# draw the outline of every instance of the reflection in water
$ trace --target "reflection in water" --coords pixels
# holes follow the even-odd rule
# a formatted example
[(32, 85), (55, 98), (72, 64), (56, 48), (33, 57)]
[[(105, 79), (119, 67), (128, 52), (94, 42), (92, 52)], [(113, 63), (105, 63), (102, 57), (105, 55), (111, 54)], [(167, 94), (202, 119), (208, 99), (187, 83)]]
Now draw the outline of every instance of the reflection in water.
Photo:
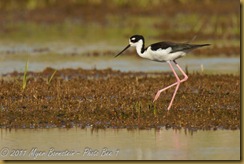
[[(1, 130), (0, 147), (1, 154), (0, 159), (46, 159), (69, 160), (73, 159), (80, 160), (91, 160), (96, 159), (119, 160), (141, 160), (145, 159), (158, 160), (225, 160), (240, 160), (240, 130), (231, 131), (229, 130), (205, 131), (198, 131), (192, 134), (194, 135), (187, 134), (183, 131), (165, 130), (135, 130), (129, 131), (125, 129), (115, 130), (117, 129), (110, 129), (94, 131), (87, 129), (71, 128), (73, 129), (24, 129), (8, 131), (4, 130)], [(22, 155), (20, 152), (22, 149)]]

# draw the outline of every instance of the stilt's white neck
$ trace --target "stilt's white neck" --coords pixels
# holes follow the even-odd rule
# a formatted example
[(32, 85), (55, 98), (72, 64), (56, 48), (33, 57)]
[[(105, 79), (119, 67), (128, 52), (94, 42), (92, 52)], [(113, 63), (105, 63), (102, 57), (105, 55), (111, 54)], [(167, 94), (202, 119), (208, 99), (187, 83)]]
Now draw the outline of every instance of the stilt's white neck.
[(136, 46), (136, 50), (139, 56), (146, 59), (153, 60), (153, 59), (149, 53), (147, 48), (146, 50), (144, 47), (144, 41), (142, 40), (137, 41), (139, 42), (134, 43), (133, 47), (134, 46)]
[(143, 57), (144, 47), (144, 45), (143, 40), (139, 40), (135, 45), (136, 46), (136, 50), (139, 56)]

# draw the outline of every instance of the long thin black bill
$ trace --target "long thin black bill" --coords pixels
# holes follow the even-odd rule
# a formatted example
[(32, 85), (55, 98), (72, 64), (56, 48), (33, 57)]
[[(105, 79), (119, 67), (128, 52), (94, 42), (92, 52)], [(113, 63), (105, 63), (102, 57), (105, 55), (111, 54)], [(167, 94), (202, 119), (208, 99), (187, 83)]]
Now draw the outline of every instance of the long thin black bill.
[(131, 46), (129, 45), (127, 46), (119, 53), (114, 57), (116, 57), (120, 55), (127, 49)]

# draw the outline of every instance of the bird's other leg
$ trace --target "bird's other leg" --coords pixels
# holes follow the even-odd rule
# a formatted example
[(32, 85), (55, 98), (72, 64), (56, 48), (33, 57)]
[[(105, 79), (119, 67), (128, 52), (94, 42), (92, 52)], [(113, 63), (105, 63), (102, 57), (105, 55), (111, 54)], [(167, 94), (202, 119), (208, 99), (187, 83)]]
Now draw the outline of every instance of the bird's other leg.
[(180, 80), (173, 67), (170, 62), (171, 61), (167, 61), (167, 62), (170, 66), (170, 67), (174, 74), (177, 80), (177, 82), (170, 85), (158, 91), (154, 98), (154, 99), (153, 103), (154, 102), (157, 100), (161, 93), (162, 92), (178, 84)]
[(180, 82), (183, 82), (187, 80), (188, 78), (188, 76), (186, 74), (178, 64), (175, 60), (173, 61), (182, 74), (184, 75), (184, 79), (180, 80)]

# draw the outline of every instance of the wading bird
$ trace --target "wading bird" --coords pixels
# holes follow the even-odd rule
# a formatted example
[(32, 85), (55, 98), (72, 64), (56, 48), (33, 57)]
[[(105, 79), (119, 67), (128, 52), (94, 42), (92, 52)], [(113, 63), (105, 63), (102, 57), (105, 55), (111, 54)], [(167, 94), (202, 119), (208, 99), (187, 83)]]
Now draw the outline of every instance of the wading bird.
[[(176, 61), (176, 59), (180, 58), (186, 55), (186, 53), (194, 49), (201, 47), (211, 45), (209, 44), (194, 44), (182, 43), (164, 42), (160, 42), (152, 44), (146, 48), (144, 48), (145, 41), (143, 36), (141, 35), (134, 35), (130, 37), (129, 41), (129, 45), (125, 47), (122, 51), (115, 56), (116, 57), (123, 53), (125, 50), (132, 46), (132, 47), (136, 47), (137, 54), (141, 57), (147, 59), (154, 61), (161, 62), (167, 62), (169, 65), (175, 76), (177, 81), (174, 83), (158, 91), (154, 98), (153, 102), (155, 102), (158, 98), (162, 92), (174, 86), (176, 86), (175, 90), (172, 97), (169, 105), (167, 109), (170, 110), (171, 107), (180, 84), (188, 79), (188, 77), (186, 74), (178, 64)], [(171, 63), (172, 61), (183, 75), (185, 77), (181, 80), (176, 73)]]

